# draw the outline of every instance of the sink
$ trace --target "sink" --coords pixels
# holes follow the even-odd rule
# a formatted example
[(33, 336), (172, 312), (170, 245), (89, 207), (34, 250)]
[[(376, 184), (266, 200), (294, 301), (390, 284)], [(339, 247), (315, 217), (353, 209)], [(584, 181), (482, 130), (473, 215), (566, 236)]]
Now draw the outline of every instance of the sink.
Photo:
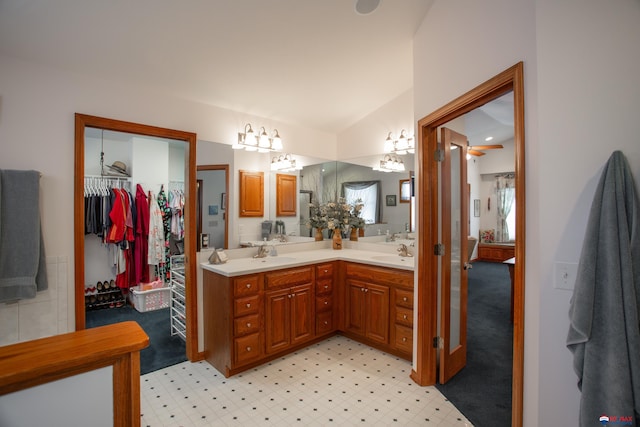
[(413, 265), (414, 263), (414, 257), (402, 257), (398, 255), (379, 255), (377, 256), (373, 256), (371, 257), (373, 260), (392, 263), (405, 263)]
[(292, 262), (296, 260), (296, 258), (290, 257), (284, 257), (276, 256), (274, 257), (270, 256), (266, 256), (268, 257), (260, 258), (252, 258), (248, 261), (252, 264), (280, 264), (285, 263)]

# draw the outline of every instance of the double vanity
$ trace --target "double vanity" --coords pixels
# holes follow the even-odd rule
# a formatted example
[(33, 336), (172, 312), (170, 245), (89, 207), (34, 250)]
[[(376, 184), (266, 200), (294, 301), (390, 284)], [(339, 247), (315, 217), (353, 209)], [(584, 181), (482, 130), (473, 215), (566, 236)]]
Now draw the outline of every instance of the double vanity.
[(305, 250), (279, 251), (279, 256), (233, 258), (224, 264), (203, 263), (203, 297), (204, 347), (206, 360), (227, 377), (322, 340), (337, 333), (392, 354), (411, 360), (413, 343), (414, 258), (398, 256), (398, 252), (356, 249), (332, 250), (327, 243), (304, 244)]

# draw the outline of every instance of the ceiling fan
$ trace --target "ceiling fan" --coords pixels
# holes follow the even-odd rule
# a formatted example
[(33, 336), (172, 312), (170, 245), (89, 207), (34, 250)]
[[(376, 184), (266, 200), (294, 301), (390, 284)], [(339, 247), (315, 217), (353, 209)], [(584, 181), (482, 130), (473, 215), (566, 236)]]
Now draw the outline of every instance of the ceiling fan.
[(483, 145), (469, 146), (467, 150), (467, 153), (474, 156), (481, 156), (485, 155), (484, 150), (496, 149), (500, 149), (504, 148), (502, 144), (494, 144), (492, 145)]

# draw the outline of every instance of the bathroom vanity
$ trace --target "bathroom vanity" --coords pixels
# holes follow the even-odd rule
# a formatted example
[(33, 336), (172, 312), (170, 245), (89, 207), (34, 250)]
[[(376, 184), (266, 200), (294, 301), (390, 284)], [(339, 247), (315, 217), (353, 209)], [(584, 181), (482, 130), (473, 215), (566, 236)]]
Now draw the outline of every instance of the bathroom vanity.
[(203, 299), (205, 359), (227, 377), (304, 347), (338, 333), (381, 350), (410, 360), (412, 355), (413, 323), (413, 259), (389, 254), (349, 249), (338, 251), (330, 249), (318, 249), (275, 257), (236, 259), (220, 265), (202, 264), (204, 271)]

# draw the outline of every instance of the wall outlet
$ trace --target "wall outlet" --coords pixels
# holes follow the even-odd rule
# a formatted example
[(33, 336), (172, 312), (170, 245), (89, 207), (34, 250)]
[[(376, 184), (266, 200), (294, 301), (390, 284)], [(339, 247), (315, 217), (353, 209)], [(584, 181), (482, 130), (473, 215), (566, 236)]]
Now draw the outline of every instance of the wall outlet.
[(578, 264), (579, 263), (556, 262), (554, 266), (554, 286), (556, 289), (573, 290), (575, 285), (575, 281), (577, 276)]

